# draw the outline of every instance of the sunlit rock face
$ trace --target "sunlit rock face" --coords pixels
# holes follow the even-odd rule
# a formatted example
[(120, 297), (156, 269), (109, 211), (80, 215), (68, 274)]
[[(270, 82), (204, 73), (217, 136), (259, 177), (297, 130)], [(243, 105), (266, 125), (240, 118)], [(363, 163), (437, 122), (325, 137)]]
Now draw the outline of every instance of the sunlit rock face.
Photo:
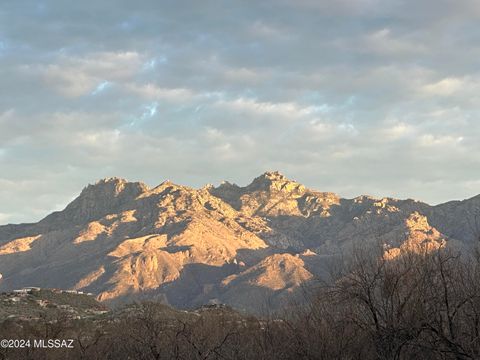
[(290, 180), (278, 172), (267, 172), (254, 179), (252, 183), (245, 187), (239, 187), (236, 185), (224, 183), (218, 187), (210, 190), (211, 193), (229, 203), (235, 208), (245, 214), (265, 216), (279, 216), (283, 215), (294, 216), (307, 216), (314, 212), (321, 212), (328, 209), (329, 205), (338, 203), (339, 199), (335, 194), (315, 192), (306, 188), (301, 184)]
[(385, 236), (385, 252), (384, 257), (387, 259), (392, 259), (397, 257), (406, 252), (416, 253), (421, 254), (446, 247), (446, 238), (437, 230), (429, 225), (427, 217), (422, 215), (417, 212), (414, 212), (405, 220), (403, 225), (397, 227)]
[(51, 214), (36, 224), (0, 226), (0, 290), (29, 286), (74, 289), (95, 293), (99, 300), (112, 303), (145, 299), (156, 299), (180, 307), (191, 307), (210, 302), (224, 302), (249, 311), (261, 312), (267, 306), (279, 308), (299, 295), (303, 288), (325, 274), (331, 259), (339, 254), (370, 246), (381, 246), (384, 258), (393, 259), (404, 251), (421, 252), (454, 245), (460, 249), (473, 244), (477, 236), (467, 225), (472, 223), (476, 209), (480, 208), (479, 198), (445, 204), (433, 207), (415, 200), (377, 199), (367, 196), (344, 200), (334, 193), (314, 191), (276, 172), (266, 172), (244, 187), (225, 182), (217, 187), (211, 185), (194, 189), (167, 181), (154, 188), (116, 178), (105, 179), (86, 187), (79, 196), (62, 211)]

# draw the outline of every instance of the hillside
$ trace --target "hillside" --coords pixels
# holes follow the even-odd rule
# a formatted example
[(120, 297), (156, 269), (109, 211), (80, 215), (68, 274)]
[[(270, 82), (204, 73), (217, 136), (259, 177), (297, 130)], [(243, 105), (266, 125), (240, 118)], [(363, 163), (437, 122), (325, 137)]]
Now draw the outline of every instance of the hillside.
[(238, 308), (258, 312), (267, 305), (277, 307), (294, 298), (300, 288), (313, 282), (326, 274), (328, 265), (333, 257), (352, 248), (379, 244), (384, 246), (386, 255), (394, 258), (399, 249), (425, 250), (453, 245), (457, 248), (467, 248), (479, 237), (474, 226), (480, 206), (480, 197), (433, 206), (415, 200), (377, 199), (367, 196), (346, 200), (335, 194), (309, 189), (277, 172), (267, 172), (258, 177), (249, 185), (242, 187), (226, 182), (217, 187), (210, 186), (194, 189), (167, 181), (154, 188), (117, 178), (105, 179), (86, 187), (77, 198), (62, 211), (51, 214), (38, 223), (0, 226), (0, 290), (5, 291), (27, 286), (73, 289), (94, 293), (98, 300), (111, 304), (139, 299), (156, 299), (180, 308), (195, 307), (209, 302), (230, 304)]
[(0, 293), (0, 322), (6, 319), (25, 320), (34, 320), (43, 319), (50, 321), (62, 318), (76, 319), (93, 318), (108, 312), (108, 308), (96, 301), (92, 295), (72, 293), (60, 290), (48, 289), (39, 289), (26, 292), (18, 292)]

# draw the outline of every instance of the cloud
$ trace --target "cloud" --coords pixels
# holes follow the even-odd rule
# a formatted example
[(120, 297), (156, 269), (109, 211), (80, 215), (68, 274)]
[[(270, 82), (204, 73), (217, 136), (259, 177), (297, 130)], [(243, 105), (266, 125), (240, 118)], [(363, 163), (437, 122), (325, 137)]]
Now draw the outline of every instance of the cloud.
[(131, 80), (139, 70), (141, 65), (141, 60), (139, 54), (135, 52), (104, 52), (102, 53), (94, 53), (81, 57), (60, 55), (53, 59), (54, 63), (48, 64), (26, 65), (21, 66), (20, 69), (30, 76), (37, 76), (41, 78), (48, 87), (53, 89), (60, 95), (71, 97), (79, 97), (90, 93), (95, 95), (106, 89), (112, 81), (121, 82)]
[(382, 135), (390, 141), (392, 140), (396, 140), (410, 135), (415, 131), (415, 127), (410, 124), (409, 124), (402, 122), (398, 122), (389, 127), (385, 127), (383, 130), (383, 134)]
[(380, 196), (413, 197), (433, 203), (476, 195), (479, 176), (478, 108), (480, 104), (478, 60), (480, 54), (478, 22), (480, 12), (475, 0), (381, 1), (377, 0), (229, 2), (228, 6), (215, 1), (160, 2), (151, 0), (133, 3), (128, 1), (82, 1), (67, 5), (60, 0), (45, 0), (40, 7), (20, 2), (6, 2), (0, 11), (0, 187), (0, 221), (33, 221), (65, 205), (88, 183), (107, 176), (119, 176), (156, 185), (166, 178), (195, 187), (225, 179), (244, 185), (265, 169), (277, 169), (309, 186), (351, 197), (365, 192)]
[(437, 147), (448, 148), (455, 147), (459, 145), (463, 142), (464, 138), (463, 136), (453, 137), (455, 136), (437, 136), (430, 134), (425, 134), (420, 137), (419, 144), (424, 147)]
[(163, 88), (158, 86), (154, 84), (148, 83), (140, 85), (135, 83), (131, 83), (126, 85), (125, 86), (125, 90), (133, 93), (143, 98), (153, 100), (163, 100), (175, 103), (191, 101), (195, 95), (193, 91), (183, 88)]
[(388, 28), (382, 28), (384, 29), (377, 30), (365, 36), (363, 40), (363, 45), (365, 50), (383, 55), (391, 55), (396, 56), (408, 54), (413, 55), (418, 55), (427, 51), (427, 47), (422, 44), (415, 43), (415, 39), (403, 39), (394, 37), (391, 30)]
[(7, 223), (11, 216), (12, 215), (8, 214), (0, 213), (0, 223), (5, 224), (3, 223)]
[(426, 85), (422, 88), (424, 92), (430, 95), (447, 96), (451, 95), (460, 90), (464, 87), (465, 83), (461, 79), (455, 78), (446, 78), (434, 83)]

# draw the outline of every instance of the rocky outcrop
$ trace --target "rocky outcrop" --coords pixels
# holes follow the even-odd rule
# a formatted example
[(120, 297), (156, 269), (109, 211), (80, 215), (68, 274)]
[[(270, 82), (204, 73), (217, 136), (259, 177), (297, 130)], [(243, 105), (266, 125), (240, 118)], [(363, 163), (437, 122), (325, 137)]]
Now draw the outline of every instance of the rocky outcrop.
[(251, 303), (256, 304), (255, 308), (259, 310), (265, 310), (278, 308), (281, 304), (301, 300), (302, 290), (301, 286), (309, 282), (314, 279), (314, 275), (305, 268), (305, 262), (298, 256), (284, 253), (282, 254), (274, 254), (267, 257), (257, 264), (237, 274), (234, 274), (224, 279), (221, 284), (221, 289), (219, 298), (224, 302), (230, 304), (236, 308), (246, 310), (251, 309)]
[(417, 253), (426, 253), (446, 246), (446, 237), (437, 230), (429, 225), (427, 217), (416, 212), (414, 212), (405, 220), (403, 226), (399, 226), (394, 229), (384, 237), (385, 258), (390, 259), (397, 257), (401, 254), (406, 252)]
[(316, 212), (321, 212), (327, 210), (333, 204), (338, 203), (339, 197), (332, 193), (324, 193), (316, 192), (306, 189), (302, 184), (288, 179), (283, 175), (276, 171), (274, 172), (267, 172), (254, 179), (252, 183), (245, 187), (241, 187), (228, 183), (224, 183), (217, 188), (210, 189), (210, 193), (230, 204), (235, 208), (245, 214), (257, 216), (270, 217), (286, 215), (289, 216), (308, 216)]
[(108, 178), (98, 181), (95, 185), (90, 185), (83, 189), (80, 195), (61, 212), (56, 212), (48, 216), (39, 223), (49, 229), (63, 227), (65, 223), (72, 224), (83, 224), (93, 220), (98, 219), (108, 214), (117, 213), (126, 204), (130, 202), (149, 189), (145, 184), (136, 182), (132, 183), (120, 178)]

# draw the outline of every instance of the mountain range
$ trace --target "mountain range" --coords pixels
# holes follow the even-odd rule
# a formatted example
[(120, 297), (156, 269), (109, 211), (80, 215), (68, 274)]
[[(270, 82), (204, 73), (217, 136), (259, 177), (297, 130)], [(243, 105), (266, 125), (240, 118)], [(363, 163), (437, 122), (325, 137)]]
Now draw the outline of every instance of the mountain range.
[(64, 210), (50, 214), (38, 223), (0, 226), (0, 291), (30, 286), (79, 290), (94, 293), (100, 301), (112, 305), (136, 300), (155, 299), (180, 308), (189, 308), (208, 303), (224, 303), (245, 311), (259, 312), (277, 309), (289, 302), (300, 301), (304, 288), (329, 275), (329, 267), (337, 256), (357, 247), (380, 245), (386, 258), (395, 258), (402, 250), (421, 251), (449, 246), (458, 249), (467, 249), (480, 239), (480, 196), (462, 201), (454, 201), (434, 206), (415, 200), (379, 199), (368, 196), (345, 199), (333, 193), (311, 190), (275, 171), (262, 174), (245, 187), (225, 182), (217, 187), (210, 185), (195, 189), (166, 181), (153, 189), (140, 182), (131, 182), (117, 178), (104, 179), (86, 187)]

